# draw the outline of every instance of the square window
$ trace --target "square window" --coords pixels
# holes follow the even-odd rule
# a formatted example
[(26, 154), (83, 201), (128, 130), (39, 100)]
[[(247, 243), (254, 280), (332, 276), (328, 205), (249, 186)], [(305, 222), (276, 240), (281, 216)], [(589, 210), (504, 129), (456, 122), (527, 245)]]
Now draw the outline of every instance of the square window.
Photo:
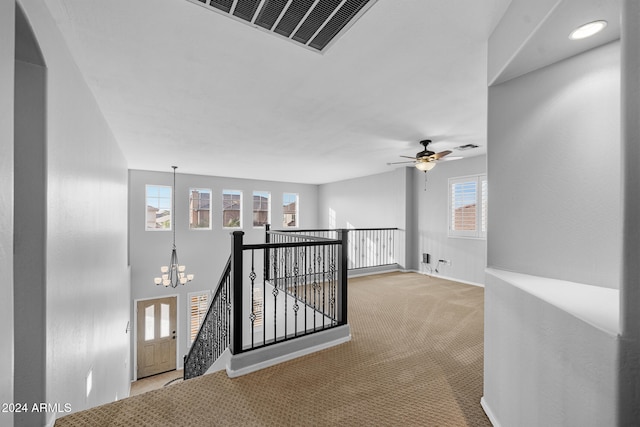
[(485, 238), (487, 230), (487, 215), (488, 187), (486, 175), (476, 175), (467, 177), (453, 178), (449, 179), (449, 228), (448, 233), (449, 237), (458, 237)]

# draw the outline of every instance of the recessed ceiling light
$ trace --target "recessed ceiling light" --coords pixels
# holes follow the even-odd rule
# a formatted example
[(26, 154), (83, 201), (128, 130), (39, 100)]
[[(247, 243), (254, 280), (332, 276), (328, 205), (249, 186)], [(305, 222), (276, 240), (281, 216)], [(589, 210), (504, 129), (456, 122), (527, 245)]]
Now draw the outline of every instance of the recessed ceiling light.
[(569, 36), (570, 40), (577, 40), (586, 38), (596, 34), (601, 31), (607, 26), (607, 22), (603, 20), (598, 20), (582, 25), (571, 32)]

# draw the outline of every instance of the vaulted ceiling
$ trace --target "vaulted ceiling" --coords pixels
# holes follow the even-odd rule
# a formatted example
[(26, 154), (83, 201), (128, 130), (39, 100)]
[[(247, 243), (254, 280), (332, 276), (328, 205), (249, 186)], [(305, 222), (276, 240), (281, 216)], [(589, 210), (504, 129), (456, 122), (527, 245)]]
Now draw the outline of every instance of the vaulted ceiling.
[(511, 0), (377, 0), (349, 29), (321, 53), (204, 7), (188, 0), (45, 0), (125, 155), (131, 169), (171, 171), (170, 165), (179, 165), (179, 172), (211, 175), (309, 183), (325, 183), (392, 170), (386, 163), (400, 161), (399, 155), (413, 155), (422, 149), (418, 141), (428, 138), (433, 140), (432, 150), (438, 151), (472, 143), (481, 147), (454, 155), (482, 155), (486, 148), (487, 79), (487, 39)]

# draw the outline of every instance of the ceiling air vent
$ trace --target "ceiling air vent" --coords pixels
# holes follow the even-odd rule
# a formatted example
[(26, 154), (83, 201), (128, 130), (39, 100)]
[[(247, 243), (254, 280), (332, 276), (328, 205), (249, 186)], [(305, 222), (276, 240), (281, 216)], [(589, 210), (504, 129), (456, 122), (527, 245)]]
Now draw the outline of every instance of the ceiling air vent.
[(258, 28), (287, 39), (314, 51), (323, 52), (334, 42), (367, 10), (378, 0), (187, 0), (193, 3), (197, 4)]
[(457, 150), (459, 150), (461, 151), (473, 149), (477, 148), (480, 146), (473, 144), (465, 144), (467, 145), (462, 145), (454, 148)]

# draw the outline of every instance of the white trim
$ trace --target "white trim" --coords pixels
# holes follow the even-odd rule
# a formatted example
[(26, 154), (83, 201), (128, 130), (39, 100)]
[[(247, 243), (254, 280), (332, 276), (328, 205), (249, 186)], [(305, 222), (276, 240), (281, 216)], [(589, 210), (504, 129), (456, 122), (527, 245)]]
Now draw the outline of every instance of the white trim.
[(411, 269), (412, 270), (405, 270), (405, 271), (418, 273), (426, 276), (448, 280), (465, 284), (484, 288), (485, 284), (465, 280), (448, 276), (420, 271)]
[(44, 427), (54, 427), (56, 419), (57, 419), (57, 412), (53, 412), (55, 413), (49, 413), (47, 417), (49, 419), (45, 421)]
[[(296, 339), (264, 347), (237, 355), (232, 355), (231, 359), (227, 365), (226, 370), (229, 378), (235, 378), (241, 376), (284, 362), (297, 358), (347, 342), (351, 340), (350, 328), (349, 324), (319, 332)], [(293, 346), (304, 345), (305, 342), (322, 341), (322, 337), (328, 337), (337, 336), (337, 338), (291, 352), (288, 349)], [(265, 360), (254, 363), (247, 359), (258, 357), (264, 355)], [(279, 356), (271, 357), (270, 353), (285, 353)], [(240, 365), (236, 368), (232, 367), (234, 365)]]
[(501, 425), (492, 411), (490, 407), (486, 401), (484, 396), (482, 396), (480, 402), (482, 408), (489, 419), (491, 423), (494, 427), (501, 427)]

